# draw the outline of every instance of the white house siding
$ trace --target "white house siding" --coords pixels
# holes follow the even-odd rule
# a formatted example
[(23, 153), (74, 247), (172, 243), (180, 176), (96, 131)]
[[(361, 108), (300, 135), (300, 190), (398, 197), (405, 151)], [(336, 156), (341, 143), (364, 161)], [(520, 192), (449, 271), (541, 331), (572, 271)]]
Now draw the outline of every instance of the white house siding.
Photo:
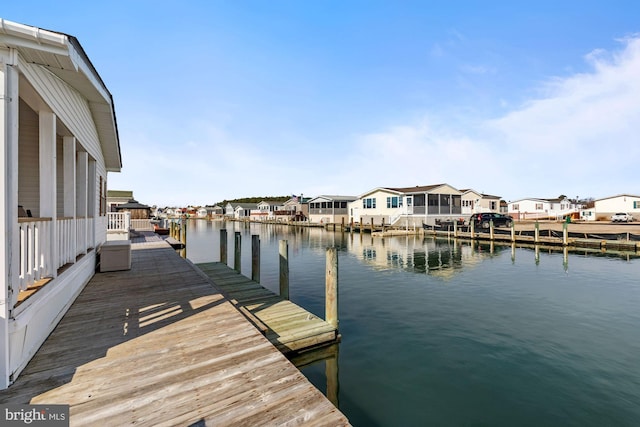
[[(388, 191), (389, 190), (379, 189), (367, 194), (362, 195), (356, 200), (348, 205), (351, 214), (357, 211), (359, 215), (359, 222), (370, 225), (372, 218), (375, 225), (389, 224), (392, 217), (405, 211), (406, 206), (405, 195), (401, 193)], [(402, 207), (392, 208), (387, 208), (387, 197), (397, 197), (402, 199)], [(376, 208), (364, 208), (363, 203), (365, 199), (376, 199)]]
[(544, 219), (553, 219), (576, 212), (576, 206), (567, 199), (560, 201), (556, 200), (534, 199), (523, 199), (508, 203), (508, 214), (517, 219), (525, 220)]
[(19, 146), (18, 183), (19, 187), (18, 192), (18, 204), (23, 206), (25, 210), (29, 209), (34, 217), (40, 217), (39, 200), (39, 187), (40, 173), (39, 169), (32, 166), (39, 164), (39, 126), (38, 115), (22, 101), (20, 101), (19, 108)]
[(619, 195), (597, 200), (596, 199), (595, 204), (596, 220), (609, 220), (611, 215), (618, 212), (623, 212), (631, 214), (634, 218), (635, 221), (640, 220), (640, 196), (628, 195)]
[(91, 157), (100, 163), (105, 163), (97, 132), (88, 101), (81, 96), (78, 92), (45, 68), (34, 64), (30, 64), (20, 61), (20, 69), (38, 94), (77, 139)]

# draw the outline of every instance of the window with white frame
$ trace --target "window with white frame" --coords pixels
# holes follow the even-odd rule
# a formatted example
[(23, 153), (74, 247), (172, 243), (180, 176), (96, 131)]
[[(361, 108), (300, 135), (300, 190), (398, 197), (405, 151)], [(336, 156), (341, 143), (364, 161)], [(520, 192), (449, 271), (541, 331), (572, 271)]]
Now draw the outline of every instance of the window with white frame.
[(391, 197), (387, 197), (387, 208), (395, 208), (402, 207), (403, 205), (402, 197), (393, 196)]
[(376, 198), (367, 198), (363, 199), (363, 209), (375, 209), (376, 207)]

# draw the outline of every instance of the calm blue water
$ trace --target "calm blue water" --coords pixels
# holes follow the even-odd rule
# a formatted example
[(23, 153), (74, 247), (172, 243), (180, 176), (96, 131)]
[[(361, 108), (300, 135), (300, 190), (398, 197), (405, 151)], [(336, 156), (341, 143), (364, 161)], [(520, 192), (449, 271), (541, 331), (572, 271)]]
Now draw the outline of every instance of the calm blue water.
[[(474, 247), (467, 241), (452, 242), (416, 237), (378, 238), (288, 227), (227, 222), (229, 262), (232, 266), (234, 231), (242, 232), (242, 273), (251, 276), (251, 234), (261, 235), (261, 284), (277, 293), (278, 286), (278, 240), (285, 239), (289, 245), (291, 300), (324, 318), (325, 247), (339, 248), (339, 325), (343, 339), (339, 346), (339, 406), (354, 426), (640, 426), (640, 259), (628, 256), (603, 256), (484, 245)], [(188, 258), (195, 262), (219, 261), (219, 223), (191, 220), (188, 230)], [(301, 369), (322, 392), (326, 389), (325, 367), (323, 362)]]

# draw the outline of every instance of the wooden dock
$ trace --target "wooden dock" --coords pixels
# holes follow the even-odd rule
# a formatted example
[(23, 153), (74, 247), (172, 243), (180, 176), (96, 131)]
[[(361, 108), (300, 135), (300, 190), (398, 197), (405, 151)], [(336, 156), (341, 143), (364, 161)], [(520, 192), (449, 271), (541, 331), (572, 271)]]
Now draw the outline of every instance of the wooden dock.
[(350, 425), (345, 416), (301, 374), (299, 370), (277, 349), (189, 262), (181, 258), (164, 242), (147, 242), (132, 245), (132, 270), (96, 274), (13, 385), (0, 393), (0, 404), (70, 404), (70, 425), (123, 426), (177, 426), (292, 425), (333, 426)]
[(220, 262), (196, 264), (213, 282), (216, 287), (266, 336), (272, 344), (285, 354), (337, 342), (340, 338), (337, 329), (322, 319), (312, 314), (295, 304), (275, 294), (258, 283), (242, 275), (235, 270)]

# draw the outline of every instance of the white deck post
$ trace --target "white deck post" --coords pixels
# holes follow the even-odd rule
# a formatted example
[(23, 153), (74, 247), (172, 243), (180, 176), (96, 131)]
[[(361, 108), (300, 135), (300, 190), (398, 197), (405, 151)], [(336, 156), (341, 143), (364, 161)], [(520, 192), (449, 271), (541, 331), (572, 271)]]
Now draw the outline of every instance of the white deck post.
[(40, 187), (39, 191), (40, 203), (40, 217), (51, 218), (51, 227), (50, 234), (47, 239), (49, 246), (45, 248), (46, 258), (45, 265), (49, 268), (54, 279), (57, 275), (58, 261), (56, 236), (57, 236), (56, 175), (56, 116), (51, 111), (39, 111), (39, 151), (40, 173)]
[(19, 100), (18, 95), (18, 73), (14, 67), (0, 60), (0, 190), (2, 194), (0, 198), (0, 233), (3, 237), (3, 242), (0, 246), (0, 273), (1, 277), (0, 296), (0, 390), (7, 388), (10, 383), (11, 373), (9, 339), (9, 325), (11, 312), (17, 298), (18, 288), (19, 245), (18, 232), (18, 123)]
[(77, 225), (75, 220), (76, 214), (76, 141), (74, 137), (65, 136), (63, 139), (63, 153), (64, 159), (63, 163), (64, 171), (64, 217), (69, 218), (74, 218), (70, 239), (71, 243), (71, 252), (74, 258), (77, 254), (77, 248), (76, 229)]
[(85, 253), (87, 253), (87, 248), (95, 248), (96, 244), (95, 227), (100, 214), (98, 210), (97, 201), (98, 195), (97, 188), (98, 184), (97, 175), (97, 168), (96, 161), (88, 157), (87, 194), (87, 225), (86, 236)]
[[(87, 220), (87, 199), (88, 191), (87, 193), (88, 185), (88, 152), (77, 152), (76, 180), (77, 184), (76, 189), (76, 218), (81, 219), (80, 226), (85, 228), (79, 234), (86, 237), (87, 233)], [(77, 251), (79, 253), (86, 254), (87, 246), (85, 241)]]

